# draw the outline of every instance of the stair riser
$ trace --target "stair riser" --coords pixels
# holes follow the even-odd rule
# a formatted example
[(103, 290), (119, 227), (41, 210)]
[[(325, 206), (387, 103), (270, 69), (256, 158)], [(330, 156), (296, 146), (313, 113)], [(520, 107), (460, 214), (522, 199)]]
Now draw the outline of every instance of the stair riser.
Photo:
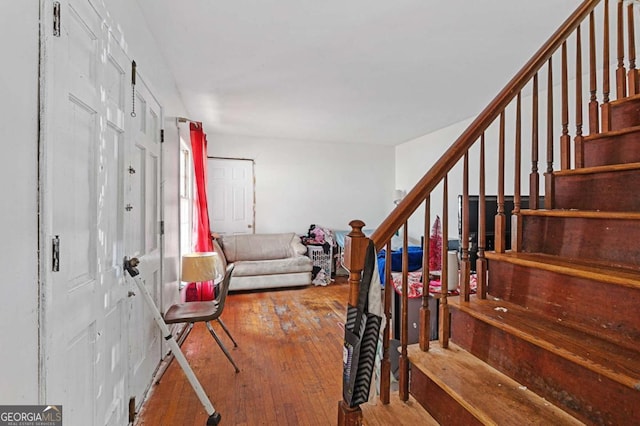
[(637, 308), (640, 304), (640, 290), (562, 274), (499, 261), (491, 260), (489, 268), (489, 295), (525, 307), (533, 313), (544, 316), (554, 321), (559, 321), (589, 333), (632, 349), (637, 349), (637, 345), (640, 340), (640, 312)]
[(561, 209), (596, 210), (622, 212), (640, 212), (640, 197), (635, 195), (640, 188), (640, 171), (636, 170), (579, 175), (563, 176), (555, 176), (554, 181), (554, 208)]
[(629, 219), (602, 219), (573, 217), (569, 218), (561, 217), (527, 216), (523, 216), (522, 251), (532, 253), (543, 253), (577, 259), (592, 260), (596, 259), (601, 262), (608, 262), (614, 265), (636, 269), (640, 269), (640, 245), (634, 242), (640, 241), (640, 221)]
[(636, 99), (611, 105), (610, 116), (611, 131), (619, 130), (640, 125), (640, 105)]
[(640, 142), (638, 133), (633, 132), (615, 136), (598, 138), (593, 140), (585, 140), (583, 145), (584, 167), (589, 167), (640, 162)]
[(640, 396), (640, 392), (631, 392), (621, 385), (519, 338), (480, 321), (452, 307), (452, 341), (469, 351), (474, 355), (548, 400), (562, 408), (574, 416), (589, 424), (629, 424), (629, 419), (640, 419), (640, 406), (637, 402)]
[(431, 415), (437, 422), (443, 425), (483, 425), (452, 397), (435, 383), (418, 368), (412, 368), (411, 373), (410, 392), (414, 397)]

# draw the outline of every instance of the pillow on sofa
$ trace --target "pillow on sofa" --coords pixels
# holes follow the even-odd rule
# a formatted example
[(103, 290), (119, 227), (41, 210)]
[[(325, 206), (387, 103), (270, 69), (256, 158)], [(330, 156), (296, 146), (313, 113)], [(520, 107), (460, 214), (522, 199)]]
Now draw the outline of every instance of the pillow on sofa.
[(304, 254), (307, 249), (300, 243), (300, 237), (294, 233), (279, 233), (275, 234), (250, 234), (222, 235), (221, 239), (224, 252), (228, 262), (281, 259)]

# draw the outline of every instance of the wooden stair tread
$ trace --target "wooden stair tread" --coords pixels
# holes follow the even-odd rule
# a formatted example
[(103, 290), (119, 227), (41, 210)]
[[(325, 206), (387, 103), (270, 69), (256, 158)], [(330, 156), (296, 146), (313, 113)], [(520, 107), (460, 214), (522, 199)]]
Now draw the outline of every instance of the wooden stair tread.
[(398, 393), (392, 391), (390, 395), (390, 404), (382, 404), (378, 396), (373, 400), (360, 405), (363, 415), (363, 425), (370, 426), (385, 426), (393, 424), (397, 424), (399, 418), (406, 424), (433, 426), (439, 426), (438, 422), (417, 402), (413, 396), (409, 395), (409, 400), (405, 402), (400, 400)]
[(629, 102), (640, 100), (640, 93), (636, 95), (628, 96), (613, 100), (609, 102), (611, 106), (617, 106), (617, 105)]
[(561, 209), (551, 209), (553, 210), (541, 209), (534, 210), (530, 209), (523, 209), (519, 212), (524, 216), (541, 216), (548, 217), (571, 218), (611, 219), (618, 220), (640, 220), (640, 213), (636, 212), (616, 212), (593, 210)]
[(554, 176), (571, 176), (576, 175), (591, 174), (613, 172), (636, 170), (640, 169), (640, 163), (629, 163), (609, 165), (600, 166), (586, 167), (574, 169), (570, 169), (555, 171), (553, 173)]
[(619, 345), (565, 325), (561, 320), (555, 321), (533, 314), (528, 310), (519, 305), (488, 297), (484, 299), (475, 298), (470, 302), (461, 303), (454, 307), (474, 317), (542, 348), (632, 389), (640, 391), (640, 352)]
[(540, 253), (524, 253), (509, 251), (502, 253), (497, 253), (493, 251), (486, 251), (485, 255), (487, 259), (503, 261), (515, 264), (587, 279), (596, 280), (611, 284), (615, 284), (633, 288), (640, 289), (640, 272), (625, 267), (601, 263), (595, 261), (578, 259), (570, 259), (558, 256)]
[(582, 425), (581, 422), (513, 380), (451, 342), (448, 349), (441, 348), (437, 341), (433, 341), (428, 352), (421, 351), (418, 345), (408, 346), (408, 355), (413, 368), (418, 368), (483, 424), (498, 424)]
[(640, 126), (632, 126), (634, 127), (629, 127), (622, 129), (610, 131), (589, 135), (584, 137), (584, 141), (590, 141), (605, 138), (609, 138), (618, 136), (632, 133), (640, 131)]

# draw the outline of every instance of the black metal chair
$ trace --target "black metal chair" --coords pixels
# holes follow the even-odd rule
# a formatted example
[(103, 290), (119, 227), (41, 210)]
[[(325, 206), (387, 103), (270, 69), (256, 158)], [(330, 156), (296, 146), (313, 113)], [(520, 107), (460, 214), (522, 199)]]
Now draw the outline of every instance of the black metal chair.
[(225, 346), (209, 322), (213, 321), (217, 321), (232, 341), (235, 347), (238, 347), (237, 343), (220, 317), (224, 307), (234, 266), (233, 264), (229, 264), (226, 269), (224, 278), (219, 287), (219, 291), (215, 300), (209, 301), (200, 301), (175, 304), (168, 309), (164, 316), (164, 320), (167, 324), (180, 323), (188, 323), (205, 322), (207, 328), (235, 369), (238, 374), (239, 369)]

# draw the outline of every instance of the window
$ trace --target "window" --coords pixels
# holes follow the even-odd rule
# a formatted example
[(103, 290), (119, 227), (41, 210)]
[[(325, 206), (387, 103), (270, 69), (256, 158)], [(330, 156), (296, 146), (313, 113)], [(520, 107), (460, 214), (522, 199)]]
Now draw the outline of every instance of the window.
[(193, 250), (193, 229), (192, 225), (193, 211), (193, 170), (190, 149), (181, 137), (180, 152), (180, 180), (179, 184), (180, 198), (180, 254), (188, 253)]

